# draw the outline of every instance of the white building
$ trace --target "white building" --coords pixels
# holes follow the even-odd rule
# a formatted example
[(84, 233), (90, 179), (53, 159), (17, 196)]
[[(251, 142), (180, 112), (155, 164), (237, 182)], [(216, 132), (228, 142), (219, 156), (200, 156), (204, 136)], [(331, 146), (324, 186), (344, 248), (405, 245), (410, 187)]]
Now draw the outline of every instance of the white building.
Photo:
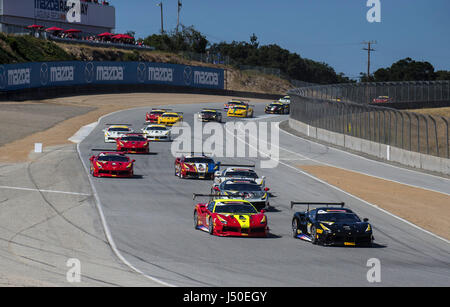
[(67, 10), (68, 12), (67, 0), (0, 0), (0, 32), (21, 34), (22, 33), (30, 33), (24, 28), (30, 25), (40, 25), (46, 28), (55, 26), (64, 29), (77, 29), (89, 34), (99, 34), (105, 32), (112, 32), (115, 28), (115, 9), (112, 5), (106, 4), (101, 4), (105, 1), (99, 0), (80, 0), (81, 22), (70, 23), (67, 19)]

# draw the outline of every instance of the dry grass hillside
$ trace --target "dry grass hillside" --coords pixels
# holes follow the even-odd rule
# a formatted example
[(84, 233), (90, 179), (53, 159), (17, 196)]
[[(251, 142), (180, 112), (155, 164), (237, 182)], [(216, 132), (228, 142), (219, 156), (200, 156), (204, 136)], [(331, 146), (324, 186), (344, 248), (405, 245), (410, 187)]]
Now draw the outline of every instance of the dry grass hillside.
[(114, 48), (101, 48), (78, 44), (69, 44), (57, 43), (57, 45), (70, 55), (77, 59), (84, 61), (142, 61), (202, 66), (223, 68), (227, 70), (227, 89), (231, 90), (256, 92), (263, 93), (284, 95), (287, 91), (293, 87), (288, 81), (271, 75), (267, 75), (259, 73), (247, 71), (241, 71), (232, 67), (220, 65), (214, 65), (185, 59), (181, 56), (176, 54), (159, 51), (137, 51)]

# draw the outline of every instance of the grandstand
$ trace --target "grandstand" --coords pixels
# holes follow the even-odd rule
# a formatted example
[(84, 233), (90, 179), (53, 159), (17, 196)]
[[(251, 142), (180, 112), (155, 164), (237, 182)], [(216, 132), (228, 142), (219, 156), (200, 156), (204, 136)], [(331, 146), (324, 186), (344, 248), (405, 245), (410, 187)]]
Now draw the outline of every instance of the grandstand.
[(0, 31), (9, 34), (26, 34), (30, 32), (25, 28), (31, 25), (40, 25), (44, 29), (52, 27), (58, 27), (64, 29), (71, 29), (75, 28), (87, 34), (95, 35), (106, 32), (113, 32), (115, 28), (115, 8), (106, 1), (98, 0), (81, 0), (81, 23), (68, 23), (66, 16), (66, 12), (68, 11), (67, 0), (0, 0)]

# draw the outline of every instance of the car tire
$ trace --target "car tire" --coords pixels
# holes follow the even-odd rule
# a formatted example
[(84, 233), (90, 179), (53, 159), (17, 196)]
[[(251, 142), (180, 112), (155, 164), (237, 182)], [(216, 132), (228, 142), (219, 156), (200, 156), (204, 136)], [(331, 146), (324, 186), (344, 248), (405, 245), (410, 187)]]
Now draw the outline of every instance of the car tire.
[(214, 227), (212, 217), (210, 217), (209, 220), (208, 231), (209, 229), (209, 234), (212, 235), (214, 234)]
[(194, 223), (194, 229), (198, 229), (198, 214), (196, 210), (195, 209), (193, 217)]
[(292, 235), (295, 239), (296, 238), (298, 233), (297, 234), (298, 230), (298, 219), (296, 218), (295, 217), (292, 221)]
[(316, 228), (317, 227), (313, 226), (311, 228), (311, 243), (315, 245), (319, 244), (318, 243), (317, 234)]

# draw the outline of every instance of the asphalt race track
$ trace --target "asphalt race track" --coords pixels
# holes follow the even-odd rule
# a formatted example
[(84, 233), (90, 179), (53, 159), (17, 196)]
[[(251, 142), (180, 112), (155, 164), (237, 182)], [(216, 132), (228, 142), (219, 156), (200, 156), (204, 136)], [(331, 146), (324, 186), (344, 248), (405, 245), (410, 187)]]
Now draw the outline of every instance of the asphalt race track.
[[(260, 169), (258, 160), (254, 158), (216, 158), (224, 162), (244, 163), (253, 162), (259, 175), (265, 175), (272, 194), (271, 203), (274, 209), (267, 213), (271, 235), (267, 238), (225, 238), (212, 236), (193, 227), (193, 206), (192, 193), (209, 193), (212, 181), (204, 180), (183, 180), (174, 176), (174, 158), (171, 153), (171, 143), (155, 142), (150, 144), (151, 155), (132, 155), (135, 160), (135, 178), (127, 179), (93, 178), (92, 181), (113, 240), (121, 255), (134, 267), (147, 275), (173, 286), (246, 286), (250, 287), (273, 286), (447, 286), (450, 282), (450, 244), (371, 206), (300, 171), (294, 164), (313, 164), (318, 161), (433, 190), (449, 193), (449, 181), (441, 178), (409, 171), (360, 158), (280, 132), (280, 164), (274, 169)], [(321, 247), (291, 237), (291, 219), (294, 212), (289, 206), (291, 200), (304, 201), (343, 201), (362, 218), (368, 217), (374, 229), (375, 245), (371, 248)], [(79, 146), (82, 160), (88, 166), (92, 148), (114, 148), (113, 144), (104, 144), (102, 130), (106, 123), (131, 123), (135, 129), (141, 128), (144, 122), (146, 109), (134, 109), (108, 115)], [(366, 276), (370, 268), (367, 263), (370, 258), (379, 258), (381, 265), (381, 283), (369, 283)], [(184, 121), (193, 126), (194, 114), (206, 105), (173, 105), (174, 110), (184, 112)], [(281, 122), (286, 116), (264, 115), (263, 104), (256, 104), (255, 120)], [(222, 108), (223, 104), (209, 104), (210, 107)], [(223, 111), (225, 121), (229, 120)]]

